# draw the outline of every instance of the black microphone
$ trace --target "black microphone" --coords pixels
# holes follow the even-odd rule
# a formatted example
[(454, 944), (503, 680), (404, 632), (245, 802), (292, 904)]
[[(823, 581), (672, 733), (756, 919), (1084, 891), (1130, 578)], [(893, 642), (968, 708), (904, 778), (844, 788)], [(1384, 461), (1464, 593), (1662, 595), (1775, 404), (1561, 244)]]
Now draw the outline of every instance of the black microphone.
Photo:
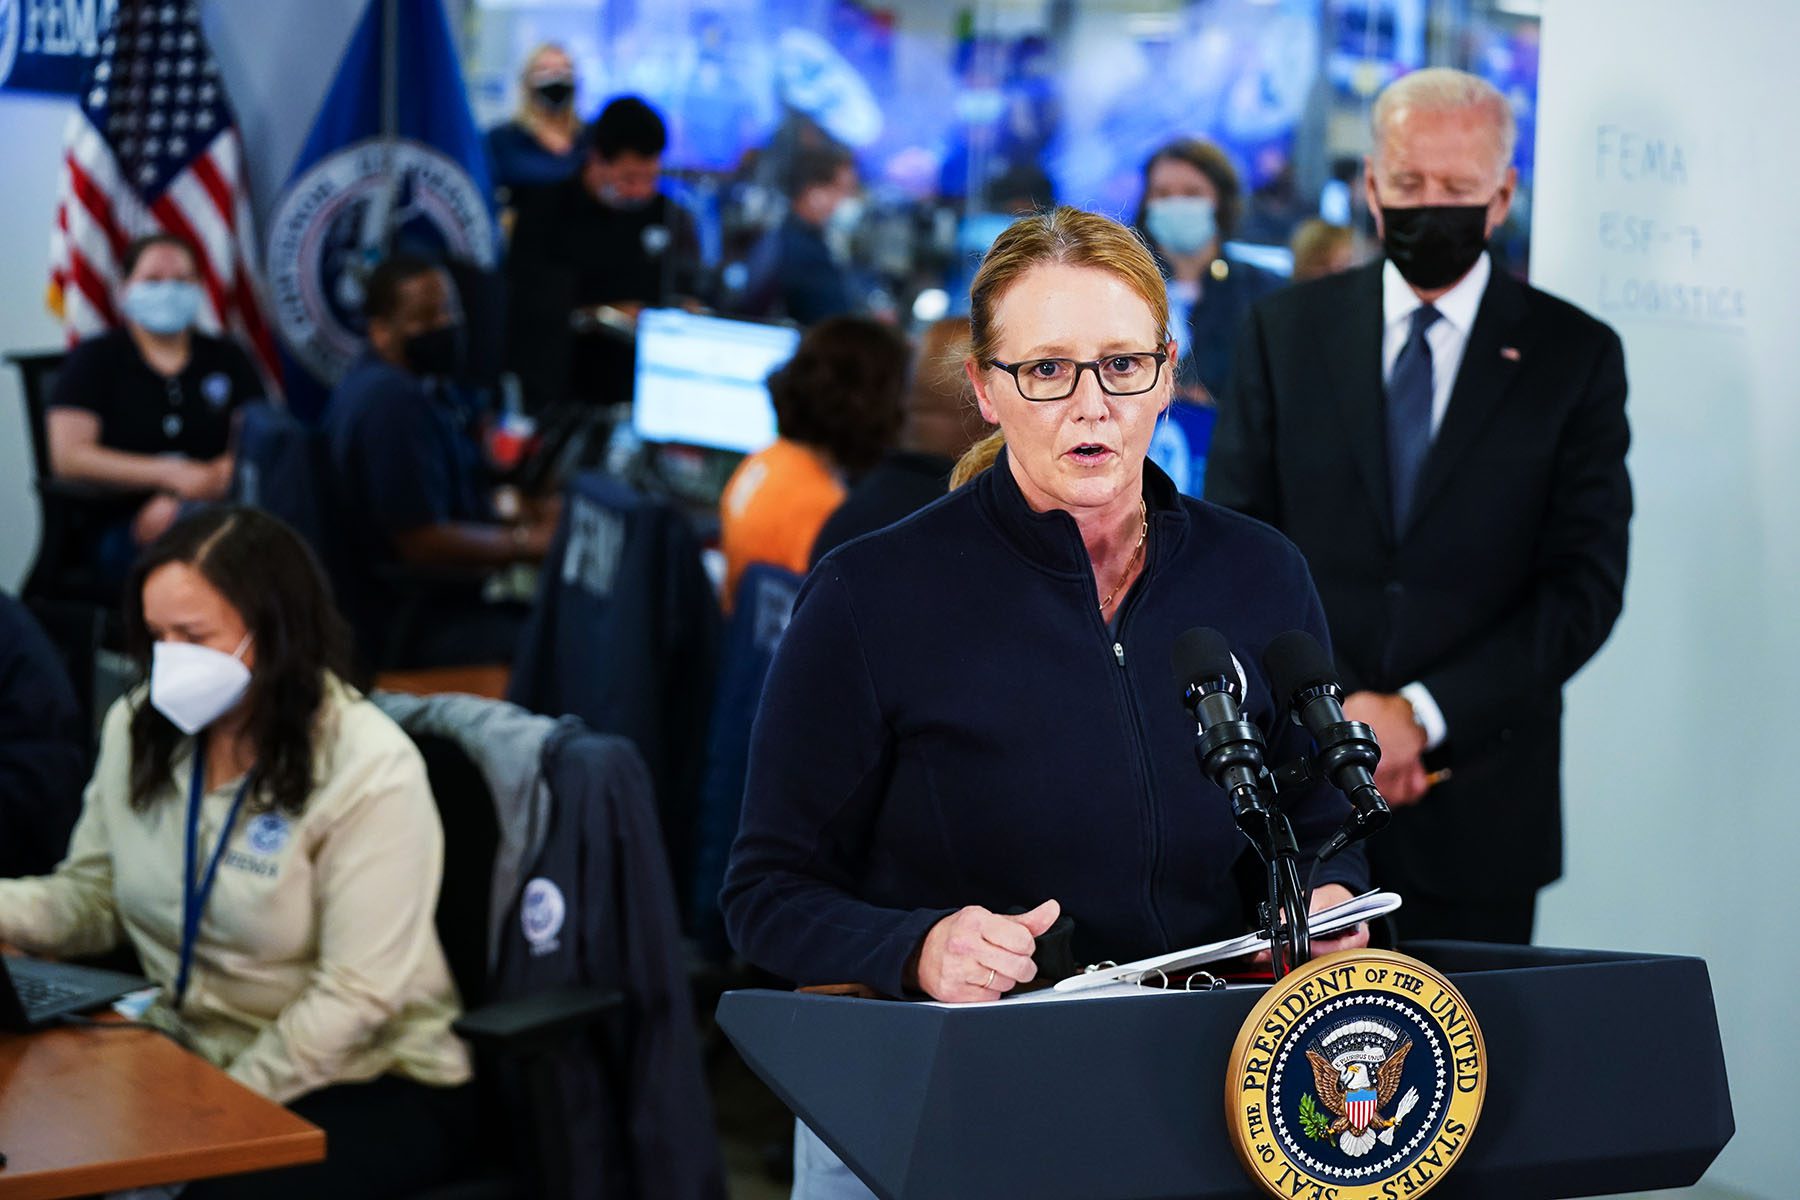
[(1274, 638), (1264, 652), (1263, 664), (1278, 701), (1289, 703), (1294, 720), (1308, 730), (1316, 745), (1315, 763), (1319, 772), (1348, 797), (1353, 807), (1350, 817), (1319, 852), (1318, 861), (1326, 861), (1351, 844), (1373, 835), (1388, 824), (1392, 812), (1376, 786), (1373, 775), (1381, 754), (1371, 727), (1348, 719), (1342, 707), (1343, 689), (1337, 680), (1331, 661), (1318, 641), (1305, 631), (1292, 630)]
[(1226, 639), (1212, 628), (1191, 628), (1175, 639), (1172, 655), (1174, 674), (1184, 705), (1201, 727), (1195, 751), (1205, 776), (1229, 795), (1236, 821), (1259, 845), (1267, 827), (1268, 806), (1260, 785), (1265, 774), (1262, 731), (1241, 716), (1242, 685)]

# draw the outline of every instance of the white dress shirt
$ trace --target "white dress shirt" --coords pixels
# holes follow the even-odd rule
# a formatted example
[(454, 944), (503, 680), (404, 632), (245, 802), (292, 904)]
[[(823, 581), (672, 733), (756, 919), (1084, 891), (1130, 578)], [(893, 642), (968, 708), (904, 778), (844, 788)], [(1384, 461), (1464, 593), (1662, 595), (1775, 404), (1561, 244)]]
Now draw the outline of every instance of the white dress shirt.
[[(1441, 316), (1426, 330), (1425, 337), (1432, 354), (1433, 380), (1431, 431), (1434, 439), (1442, 424), (1474, 321), (1492, 272), (1491, 260), (1485, 250), (1467, 274), (1433, 304)], [(1397, 359), (1409, 335), (1412, 315), (1423, 303), (1391, 260), (1383, 268), (1383, 302), (1384, 316), (1382, 358), (1384, 384), (1390, 379)], [(1425, 731), (1427, 751), (1435, 749), (1448, 737), (1447, 723), (1429, 690), (1419, 681), (1402, 686), (1400, 693), (1413, 707), (1415, 718)]]

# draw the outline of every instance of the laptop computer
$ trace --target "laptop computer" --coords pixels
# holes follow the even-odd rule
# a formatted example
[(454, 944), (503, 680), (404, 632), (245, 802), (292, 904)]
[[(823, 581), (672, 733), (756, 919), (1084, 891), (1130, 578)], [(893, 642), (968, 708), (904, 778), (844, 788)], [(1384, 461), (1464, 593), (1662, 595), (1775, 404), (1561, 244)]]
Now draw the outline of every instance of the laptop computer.
[(0, 1028), (13, 1031), (31, 1031), (55, 1024), (60, 1018), (105, 1007), (119, 997), (152, 985), (146, 979), (113, 971), (9, 956), (0, 956)]

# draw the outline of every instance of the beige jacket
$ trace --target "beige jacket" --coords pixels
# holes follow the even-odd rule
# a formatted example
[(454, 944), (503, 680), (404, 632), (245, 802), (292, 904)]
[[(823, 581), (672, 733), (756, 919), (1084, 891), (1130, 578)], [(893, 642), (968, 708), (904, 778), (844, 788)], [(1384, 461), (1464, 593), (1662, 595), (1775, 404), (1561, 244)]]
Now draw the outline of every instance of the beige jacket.
[[(177, 749), (170, 782), (139, 812), (129, 802), (129, 721), (143, 690), (116, 703), (105, 718), (100, 755), (66, 859), (50, 877), (0, 881), (0, 938), (28, 951), (62, 956), (100, 953), (128, 936), (150, 978), (166, 990), (147, 1018), (165, 1026), (250, 1088), (283, 1103), (327, 1085), (397, 1073), (430, 1085), (454, 1085), (469, 1079), (468, 1051), (449, 1029), (460, 1008), (433, 922), (443, 861), (443, 834), (422, 761), (408, 736), (366, 699), (332, 678), (320, 714), (315, 754), (317, 784), (298, 819), (273, 811), (240, 813), (201, 924), (189, 989), (179, 1013), (166, 1007), (178, 972), (186, 811), (193, 742)], [(214, 851), (239, 781), (209, 791), (202, 804), (198, 851), (201, 869)]]

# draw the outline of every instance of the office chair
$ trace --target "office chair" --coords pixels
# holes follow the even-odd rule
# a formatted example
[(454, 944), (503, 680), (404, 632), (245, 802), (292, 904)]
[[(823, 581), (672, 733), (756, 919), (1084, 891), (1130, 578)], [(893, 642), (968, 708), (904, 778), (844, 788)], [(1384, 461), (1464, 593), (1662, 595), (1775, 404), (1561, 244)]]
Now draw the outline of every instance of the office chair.
[[(377, 693), (374, 700), (414, 738), (426, 761), (445, 831), (445, 874), (438, 912), (439, 935), (468, 1010), (454, 1028), (476, 1050), (476, 1081), (499, 1136), (477, 1182), (546, 1200), (671, 1195), (724, 1200), (723, 1175), (695, 1032), (689, 977), (647, 769), (629, 741), (592, 732), (573, 720), (548, 720), (508, 704), (462, 696), (413, 697)], [(430, 1199), (510, 1194), (461, 1190)]]
[(94, 605), (28, 601), (26, 605), (55, 650), (69, 678), (89, 741), (90, 753), (97, 751), (98, 733), (104, 714), (99, 708), (99, 651), (109, 636), (109, 625), (119, 625), (117, 617)]
[(730, 954), (718, 901), (730, 851), (738, 830), (749, 755), (750, 732), (774, 652), (787, 625), (803, 576), (770, 564), (754, 563), (747, 567), (739, 580), (731, 616), (726, 624), (716, 694), (710, 715), (697, 823), (694, 876), (690, 898), (691, 930), (703, 954), (713, 961), (724, 961)]
[(22, 597), (32, 603), (97, 605), (110, 610), (119, 602), (94, 567), (94, 547), (107, 518), (116, 511), (121, 497), (131, 494), (92, 484), (56, 478), (49, 456), (47, 414), (57, 375), (67, 355), (58, 351), (7, 354), (21, 381), (41, 523), (40, 544), (22, 590)]
[(90, 728), (97, 728), (96, 696), (99, 651), (122, 649), (123, 634), (118, 593), (102, 579), (95, 565), (95, 548), (102, 529), (123, 493), (91, 484), (56, 478), (49, 457), (47, 414), (58, 371), (67, 357), (62, 351), (11, 353), (5, 356), (19, 373), (33, 472), (33, 489), (39, 508), (41, 537), (19, 595), (46, 631), (68, 669)]
[(499, 831), (494, 798), (480, 771), (452, 737), (415, 732), (411, 736), (422, 755), (445, 832), (444, 873), (436, 915), (438, 935), (465, 1010), (454, 1028), (473, 1048), (483, 1129), (505, 1131), (476, 1150), (476, 1161), (465, 1180), (418, 1195), (411, 1200), (574, 1200), (574, 1194), (557, 1178), (559, 1121), (552, 1076), (570, 1041), (618, 1011), (623, 1001), (618, 992), (560, 992), (490, 1003), (494, 983), (488, 939), (490, 899)]
[(447, 585), (477, 586), (483, 576), (477, 571), (368, 564), (357, 559), (369, 546), (352, 532), (367, 519), (334, 461), (328, 435), (301, 422), (285, 405), (259, 400), (242, 408), (231, 496), (235, 502), (261, 508), (293, 527), (314, 551), (330, 583), (338, 607), (355, 632), (358, 665), (370, 674), (399, 665), (438, 592)]
[(675, 507), (596, 472), (578, 474), (568, 485), (559, 525), (539, 577), (539, 589), (514, 659), (508, 699), (536, 713), (578, 716), (591, 730), (628, 737), (649, 764), (675, 888), (685, 914), (691, 897), (707, 724), (711, 709), (721, 621), (693, 528)]

